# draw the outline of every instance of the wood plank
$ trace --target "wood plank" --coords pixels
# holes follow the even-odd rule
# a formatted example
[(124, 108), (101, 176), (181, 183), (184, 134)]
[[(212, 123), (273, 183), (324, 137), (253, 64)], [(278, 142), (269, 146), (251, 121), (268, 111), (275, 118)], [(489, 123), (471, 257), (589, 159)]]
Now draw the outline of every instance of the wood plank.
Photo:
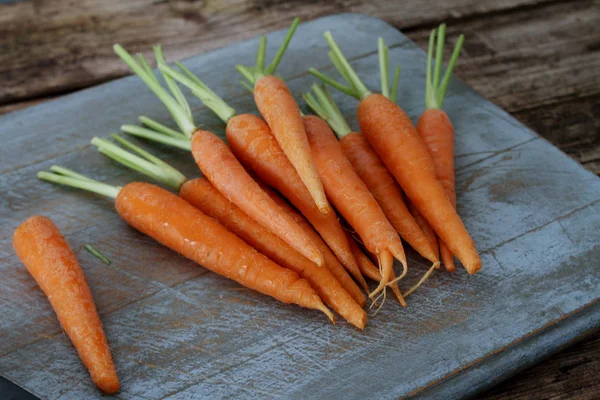
[(403, 1), (401, 5), (383, 0), (371, 1), (340, 0), (335, 2), (291, 1), (275, 2), (268, 0), (255, 0), (247, 2), (238, 0), (218, 0), (191, 2), (182, 0), (172, 1), (139, 0), (133, 1), (110, 0), (99, 2), (90, 0), (77, 2), (76, 8), (71, 0), (27, 1), (0, 5), (0, 104), (38, 97), (65, 93), (122, 76), (129, 72), (112, 52), (112, 44), (119, 42), (136, 51), (149, 52), (152, 45), (162, 42), (169, 58), (180, 59), (198, 54), (286, 26), (295, 15), (307, 20), (343, 11), (365, 13), (382, 18), (400, 28), (418, 25), (436, 23), (441, 20), (465, 18), (492, 12), (543, 3), (543, 0), (457, 0), (452, 2), (440, 1), (429, 7), (423, 7), (421, 0)]
[(600, 331), (590, 338), (549, 359), (475, 398), (482, 400), (510, 400), (514, 399), (525, 400), (550, 399), (563, 400), (596, 400), (600, 391), (600, 379), (597, 373), (600, 369)]

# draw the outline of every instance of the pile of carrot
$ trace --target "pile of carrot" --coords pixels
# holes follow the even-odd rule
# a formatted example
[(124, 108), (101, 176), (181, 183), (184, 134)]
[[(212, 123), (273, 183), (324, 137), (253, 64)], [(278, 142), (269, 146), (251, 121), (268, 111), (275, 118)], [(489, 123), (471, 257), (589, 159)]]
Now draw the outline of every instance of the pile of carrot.
[[(382, 93), (373, 93), (364, 85), (329, 32), (325, 33), (330, 59), (345, 83), (312, 68), (308, 71), (322, 81), (302, 96), (315, 115), (304, 115), (285, 82), (275, 73), (300, 22), (296, 18), (271, 63), (266, 64), (266, 37), (261, 37), (254, 66), (235, 66), (245, 80), (241, 83), (253, 94), (260, 115), (239, 114), (182, 64), (168, 65), (159, 46), (153, 49), (162, 82), (142, 55), (133, 56), (117, 44), (114, 50), (164, 104), (178, 129), (142, 116), (142, 126), (127, 124), (121, 128), (127, 134), (189, 151), (204, 177), (190, 179), (148, 151), (116, 134), (111, 140), (94, 137), (92, 143), (101, 154), (175, 191), (178, 195), (150, 183), (134, 182), (115, 187), (58, 165), (37, 174), (40, 179), (85, 190), (114, 199), (116, 211), (126, 223), (170, 249), (212, 271), (277, 300), (322, 312), (332, 323), (336, 320), (329, 308), (360, 330), (367, 324), (366, 302), (382, 307), (388, 289), (404, 308), (408, 297), (443, 263), (449, 272), (455, 271), (454, 256), (471, 275), (482, 267), (474, 243), (457, 212), (454, 176), (454, 129), (449, 117), (441, 108), (464, 39), (460, 35), (446, 71), (442, 77), (445, 25), (431, 32), (426, 68), (425, 108), (416, 128), (396, 101), (400, 70), (396, 66), (391, 86), (389, 82), (388, 49), (382, 38), (378, 43)], [(120, 387), (109, 346), (84, 274), (71, 248), (50, 219), (36, 215), (23, 223), (14, 234), (14, 250), (48, 298), (62, 326), (78, 352), (94, 383), (105, 393), (115, 393)], [(198, 127), (180, 84), (188, 89), (225, 123), (227, 143), (211, 132)], [(352, 131), (326, 86), (332, 87), (359, 100), (356, 116), (361, 131)], [(412, 265), (403, 248), (407, 244), (432, 265), (414, 286), (406, 287), (403, 281)], [(92, 246), (85, 247), (107, 264), (111, 262)], [(394, 270), (394, 259), (399, 261), (400, 269)], [(377, 282), (370, 287), (366, 279)]]

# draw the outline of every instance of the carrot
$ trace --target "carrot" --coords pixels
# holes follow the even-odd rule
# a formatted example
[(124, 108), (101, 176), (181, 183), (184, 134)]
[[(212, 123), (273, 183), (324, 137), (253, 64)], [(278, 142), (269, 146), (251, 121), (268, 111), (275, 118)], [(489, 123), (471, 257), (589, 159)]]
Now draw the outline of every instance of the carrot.
[(366, 313), (356, 302), (341, 285), (339, 281), (331, 274), (327, 268), (320, 268), (293, 249), (286, 243), (249, 217), (240, 209), (224, 197), (207, 180), (199, 178), (187, 182), (180, 188), (179, 196), (209, 216), (214, 218), (224, 226), (243, 240), (280, 265), (296, 272), (310, 283), (324, 301), (328, 305), (349, 322), (358, 328), (363, 329), (366, 323)]
[[(449, 80), (461, 50), (464, 39), (463, 35), (459, 36), (444, 77), (440, 82), (443, 59), (443, 49), (445, 33), (445, 24), (441, 24), (437, 32), (437, 44), (434, 73), (431, 75), (431, 66), (433, 55), (434, 39), (436, 35), (436, 30), (431, 31), (428, 52), (425, 109), (418, 122), (417, 130), (429, 152), (432, 156), (436, 174), (454, 208), (456, 208), (455, 177), (454, 172), (454, 129), (449, 117), (441, 108), (444, 100)], [(451, 272), (455, 270), (453, 255), (445, 243), (440, 242), (440, 252), (446, 269)]]
[[(149, 69), (143, 57), (139, 57), (141, 65), (137, 62), (119, 45), (115, 45), (115, 51), (146, 83), (163, 102), (183, 130), (184, 136), (163, 130), (163, 134), (154, 132), (150, 135), (146, 131), (146, 137), (159, 141), (161, 136), (166, 137), (168, 144), (190, 140), (193, 156), (202, 172), (224, 196), (230, 199), (247, 214), (270, 230), (312, 261), (319, 265), (324, 263), (323, 258), (316, 246), (285, 213), (280, 210), (248, 174), (221, 139), (209, 131), (199, 129), (195, 126), (188, 104), (170, 75), (166, 71), (163, 75), (173, 94), (169, 95)], [(197, 93), (206, 99), (207, 105), (226, 122), (235, 116), (235, 111), (205, 85), (192, 82), (201, 87)], [(160, 47), (155, 47), (155, 55), (161, 71), (170, 69), (166, 66)], [(190, 80), (184, 74), (179, 74)]]
[(295, 272), (279, 266), (258, 252), (224, 227), (179, 197), (165, 190), (151, 184), (136, 182), (130, 183), (121, 188), (101, 183), (64, 169), (64, 175), (42, 171), (38, 173), (38, 178), (56, 183), (79, 188), (110, 197), (115, 199), (116, 210), (123, 220), (139, 231), (151, 237), (168, 248), (218, 274), (235, 281), (248, 288), (270, 296), (284, 303), (292, 303), (304, 307), (321, 311), (333, 322), (333, 316), (307, 281), (299, 277)]
[(105, 393), (112, 394), (118, 391), (120, 386), (111, 354), (97, 309), (83, 272), (72, 250), (55, 224), (48, 217), (34, 216), (29, 218), (18, 227), (13, 236), (13, 246), (18, 256), (49, 300), (61, 324), (77, 351), (81, 360), (88, 370), (95, 385)]
[(474, 243), (449, 199), (436, 175), (432, 158), (417, 131), (404, 111), (392, 101), (382, 94), (374, 94), (367, 89), (345, 58), (329, 32), (325, 34), (334, 58), (343, 71), (342, 75), (351, 85), (346, 86), (311, 68), (311, 73), (347, 94), (359, 98), (358, 117), (361, 130), (375, 151), (406, 194), (444, 242), (457, 257), (471, 275), (481, 269), (481, 261)]
[(249, 82), (252, 87), (257, 107), (269, 126), (278, 143), (312, 197), (318, 208), (326, 215), (329, 211), (329, 205), (313, 159), (311, 153), (299, 108), (290, 91), (281, 79), (273, 75), (299, 23), (299, 19), (295, 18), (287, 34), (272, 63), (265, 68), (264, 64), (266, 51), (266, 37), (262, 36), (257, 55), (256, 65), (251, 68), (240, 65), (235, 66), (238, 70)]
[(317, 231), (346, 269), (359, 281), (361, 280), (360, 272), (345, 235), (335, 212), (324, 214), (319, 211), (306, 188), (273, 136), (267, 124), (260, 117), (250, 114), (245, 114), (231, 120), (227, 127), (226, 134), (229, 145), (233, 153), (246, 168), (253, 171), (264, 182), (278, 191), (294, 205), (308, 220)]
[(371, 299), (384, 288), (393, 272), (393, 257), (397, 258), (406, 270), (406, 259), (400, 238), (365, 185), (355, 172), (345, 155), (340, 144), (325, 121), (315, 116), (306, 116), (304, 121), (311, 149), (328, 197), (336, 208), (358, 233), (368, 249), (378, 255), (382, 271), (383, 278), (377, 288), (370, 295)]
[(439, 263), (439, 257), (434, 252), (427, 238), (407, 208), (402, 197), (402, 193), (396, 182), (362, 134), (352, 131), (341, 112), (325, 87), (321, 89), (318, 85), (313, 86), (317, 99), (310, 93), (305, 93), (303, 97), (312, 109), (330, 124), (332, 129), (340, 141), (343, 150), (358, 175), (363, 181), (398, 234), (423, 256), (434, 263)]
[[(264, 184), (263, 188), (279, 206), (291, 216), (311, 238), (318, 246), (324, 256), (326, 269), (327, 268), (361, 307), (365, 305), (365, 298), (360, 289), (355, 283), (335, 256), (324, 241), (305, 219), (298, 213), (282, 198)], [(361, 274), (359, 282), (368, 293), (368, 287)]]
[(245, 213), (222, 195), (208, 180), (202, 178), (189, 181), (176, 169), (130, 142), (116, 135), (111, 136), (130, 152), (104, 139), (95, 138), (91, 141), (103, 154), (124, 165), (148, 176), (170, 187), (179, 192), (179, 196), (208, 216), (215, 219), (230, 231), (280, 265), (296, 272), (311, 283), (325, 301), (341, 315), (359, 328), (363, 329), (366, 321), (357, 310), (363, 311), (327, 269), (318, 267)]

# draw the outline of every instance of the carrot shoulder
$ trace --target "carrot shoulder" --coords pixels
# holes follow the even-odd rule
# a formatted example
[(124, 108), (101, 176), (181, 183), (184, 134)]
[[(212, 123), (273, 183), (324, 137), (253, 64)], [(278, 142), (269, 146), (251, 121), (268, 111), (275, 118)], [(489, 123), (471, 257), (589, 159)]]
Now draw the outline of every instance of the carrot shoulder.
[(209, 216), (214, 218), (236, 235), (280, 265), (296, 272), (310, 283), (326, 303), (347, 320), (358, 328), (363, 329), (366, 323), (366, 314), (336, 279), (332, 275), (327, 268), (318, 267), (265, 228), (249, 217), (240, 209), (224, 197), (205, 179), (200, 178), (186, 182), (181, 188), (179, 195), (185, 200)]
[(203, 173), (218, 190), (251, 217), (270, 230), (303, 255), (318, 265), (324, 265), (323, 256), (317, 246), (305, 233), (260, 187), (239, 162), (224, 142), (217, 136), (207, 131), (198, 130), (192, 137), (192, 155)]
[(324, 214), (319, 211), (309, 193), (272, 134), (269, 127), (260, 117), (250, 114), (243, 114), (231, 119), (226, 130), (227, 139), (232, 152), (245, 167), (253, 171), (264, 182), (277, 190), (297, 208), (308, 220), (335, 254), (339, 260), (352, 275), (357, 277), (358, 266), (350, 249), (349, 244), (335, 212)]
[(107, 341), (94, 301), (83, 272), (73, 252), (55, 224), (47, 217), (35, 216), (28, 219), (19, 226), (13, 235), (13, 246), (18, 256), (48, 298), (61, 324), (77, 351), (83, 363), (88, 370), (94, 383), (104, 392), (110, 394), (117, 392), (120, 385)]

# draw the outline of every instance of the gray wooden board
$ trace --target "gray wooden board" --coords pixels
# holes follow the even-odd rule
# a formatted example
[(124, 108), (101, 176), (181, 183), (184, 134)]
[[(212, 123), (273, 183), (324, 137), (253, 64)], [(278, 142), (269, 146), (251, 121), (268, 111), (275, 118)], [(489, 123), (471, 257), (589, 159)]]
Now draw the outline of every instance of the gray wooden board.
[[(600, 326), (600, 180), (503, 111), (456, 80), (451, 83), (445, 107), (456, 127), (457, 186), (459, 211), (482, 253), (483, 267), (478, 275), (436, 273), (410, 300), (406, 310), (389, 300), (377, 315), (371, 315), (363, 333), (340, 320), (335, 327), (327, 323), (321, 314), (279, 303), (207, 271), (165, 249), (121, 222), (108, 199), (36, 181), (35, 173), (54, 164), (66, 166), (118, 185), (141, 177), (98, 155), (88, 144), (92, 135), (104, 136), (143, 114), (166, 122), (167, 113), (137, 77), (127, 77), (0, 118), (1, 197), (0, 274), (0, 374), (44, 399), (75, 399), (100, 397), (43, 295), (12, 251), (11, 233), (28, 215), (49, 215), (64, 232), (81, 261), (99, 309), (122, 383), (120, 399), (265, 398), (396, 398), (411, 394), (434, 398), (468, 396), (495, 383)], [(390, 46), (390, 62), (403, 64), (399, 102), (415, 121), (423, 108), (425, 53), (385, 22), (364, 15), (343, 14), (301, 24), (279, 71), (296, 95), (314, 80), (304, 72), (310, 65), (331, 72), (321, 32), (330, 29), (369, 87), (378, 87), (376, 39), (382, 35)], [(189, 59), (184, 63), (240, 111), (254, 112), (252, 97), (237, 85), (236, 62), (252, 63), (258, 40), (251, 40)], [(153, 151), (192, 177), (199, 174), (188, 153), (156, 146)], [(200, 103), (192, 101), (196, 121), (222, 135), (224, 127)], [(114, 261), (107, 267), (82, 250), (85, 243), (93, 243)], [(335, 94), (339, 104), (352, 123), (357, 101)], [(412, 272), (408, 279), (414, 281), (427, 265), (410, 251)], [(269, 34), (270, 55), (283, 36), (283, 31)]]

